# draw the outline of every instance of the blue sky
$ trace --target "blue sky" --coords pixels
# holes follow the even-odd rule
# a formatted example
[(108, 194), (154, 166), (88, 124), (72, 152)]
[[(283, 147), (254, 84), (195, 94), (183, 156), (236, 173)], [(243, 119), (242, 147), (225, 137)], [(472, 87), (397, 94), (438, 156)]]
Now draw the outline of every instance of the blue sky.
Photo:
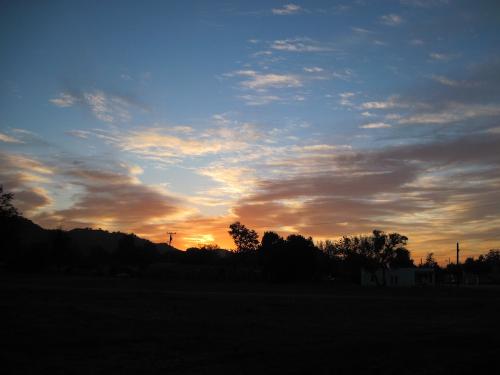
[(16, 193), (17, 201), (26, 216), (47, 227), (88, 226), (134, 232), (155, 240), (164, 240), (166, 229), (178, 230), (178, 247), (208, 242), (231, 246), (225, 231), (235, 219), (259, 230), (272, 229), (284, 234), (298, 232), (320, 239), (363, 233), (375, 228), (407, 234), (417, 255), (431, 250), (444, 260), (456, 240), (467, 241), (471, 255), (498, 245), (499, 159), (493, 153), (499, 143), (500, 8), (496, 1), (397, 0), (391, 1), (310, 1), (306, 2), (188, 1), (26, 1), (4, 2), (0, 14), (0, 155), (2, 159), (0, 182)]

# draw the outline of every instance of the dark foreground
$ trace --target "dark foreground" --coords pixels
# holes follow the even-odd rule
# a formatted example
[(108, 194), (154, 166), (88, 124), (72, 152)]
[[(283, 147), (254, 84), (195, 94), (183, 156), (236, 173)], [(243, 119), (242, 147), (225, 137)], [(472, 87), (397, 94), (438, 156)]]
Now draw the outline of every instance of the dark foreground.
[(453, 288), (384, 290), (326, 285), (283, 285), (158, 282), (139, 280), (0, 275), (0, 292), (2, 373), (31, 374), (246, 374), (269, 373), (304, 374), (394, 374), (495, 373), (500, 367), (500, 290), (496, 288)]

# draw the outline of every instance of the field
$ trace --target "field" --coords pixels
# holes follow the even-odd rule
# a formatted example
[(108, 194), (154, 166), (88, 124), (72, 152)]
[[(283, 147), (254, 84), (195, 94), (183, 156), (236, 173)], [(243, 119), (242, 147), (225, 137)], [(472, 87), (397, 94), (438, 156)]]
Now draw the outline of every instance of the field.
[(148, 280), (8, 275), (0, 275), (0, 291), (2, 372), (21, 374), (246, 374), (269, 373), (304, 374), (407, 374), (484, 373), (488, 367), (500, 368), (500, 289), (491, 288), (369, 289), (351, 286), (319, 285), (287, 285), (156, 282)]

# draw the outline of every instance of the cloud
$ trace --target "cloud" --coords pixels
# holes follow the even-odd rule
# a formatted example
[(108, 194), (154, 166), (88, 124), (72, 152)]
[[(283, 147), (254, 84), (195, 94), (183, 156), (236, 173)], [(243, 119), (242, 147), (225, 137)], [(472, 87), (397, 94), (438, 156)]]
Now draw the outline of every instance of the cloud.
[[(160, 240), (164, 233), (163, 228), (178, 220), (183, 222), (189, 217), (197, 214), (197, 210), (190, 206), (186, 200), (169, 192), (160, 186), (149, 186), (142, 183), (137, 177), (143, 172), (140, 166), (108, 161), (106, 165), (93, 166), (88, 161), (61, 159), (54, 159), (49, 162), (42, 162), (31, 156), (8, 153), (0, 153), (0, 179), (6, 191), (15, 193), (14, 204), (26, 216), (42, 226), (49, 228), (61, 227), (68, 229), (79, 227), (89, 227), (130, 232)], [(57, 195), (67, 197), (55, 205), (53, 197)]]
[(435, 81), (447, 86), (454, 87), (460, 86), (460, 82), (453, 80), (450, 79), (446, 77), (442, 76), (433, 75), (431, 78)]
[(212, 117), (213, 123), (214, 121), (217, 125), (224, 126), (231, 125), (233, 122), (234, 121), (230, 118), (229, 113), (221, 113), (217, 114), (214, 114)]
[(403, 5), (426, 8), (449, 4), (450, 0), (400, 0), (400, 3)]
[(372, 31), (364, 28), (356, 27), (351, 27), (351, 30), (355, 32), (355, 33), (362, 34), (371, 34), (374, 32)]
[(170, 128), (172, 132), (182, 134), (191, 134), (195, 131), (194, 130), (191, 126), (183, 125), (177, 125), (179, 126), (174, 126)]
[(457, 122), (461, 122), (472, 119), (484, 117), (495, 117), (500, 116), (500, 107), (495, 105), (465, 104), (450, 102), (442, 110), (433, 112), (421, 112), (401, 118), (398, 122), (401, 124), (445, 124)]
[(115, 95), (107, 94), (100, 90), (93, 90), (95, 91), (83, 92), (78, 92), (70, 93), (66, 92), (60, 93), (58, 97), (48, 100), (53, 104), (59, 107), (70, 107), (76, 105), (82, 106), (90, 111), (95, 117), (101, 121), (110, 123), (121, 122), (127, 122), (131, 120), (130, 108), (135, 105), (130, 99)]
[(158, 187), (143, 185), (135, 176), (134, 168), (129, 168), (124, 165), (116, 165), (113, 171), (101, 170), (82, 165), (75, 167), (69, 167), (61, 171), (62, 176), (68, 180), (69, 186), (77, 189), (69, 207), (61, 209), (43, 212), (34, 217), (36, 221), (50, 227), (60, 226), (67, 228), (87, 226), (112, 230), (118, 230), (135, 233), (141, 235), (141, 227), (145, 225), (160, 225), (180, 218), (184, 218), (194, 212), (183, 205), (182, 199), (178, 198)]
[(0, 153), (0, 180), (5, 190), (9, 192), (13, 192), (15, 196), (14, 205), (25, 214), (32, 214), (38, 210), (49, 206), (53, 201), (49, 193), (41, 184), (51, 181), (49, 179), (53, 174), (53, 169), (48, 166), (25, 155), (8, 153)]
[(276, 15), (290, 15), (299, 13), (303, 11), (303, 9), (298, 5), (291, 3), (287, 4), (280, 8), (274, 8), (272, 9), (272, 13)]
[(257, 106), (271, 104), (269, 103), (283, 101), (283, 98), (280, 97), (275, 95), (242, 95), (238, 97), (244, 100), (246, 105), (253, 106)]
[(24, 142), (18, 139), (3, 133), (0, 133), (0, 142), (11, 143), (18, 143), (16, 144), (24, 143)]
[(253, 70), (239, 70), (230, 74), (244, 77), (248, 78), (241, 82), (241, 85), (246, 88), (259, 91), (260, 90), (265, 90), (269, 88), (299, 87), (302, 85), (301, 79), (297, 75), (266, 73), (268, 74), (259, 73)]
[(303, 37), (297, 37), (299, 38), (294, 38), (278, 40), (273, 41), (270, 45), (270, 48), (280, 51), (293, 52), (330, 52), (335, 50), (332, 46), (325, 44), (319, 42), (309, 38)]
[(226, 144), (221, 141), (211, 139), (207, 140), (200, 140), (196, 138), (190, 138), (186, 139), (171, 135), (166, 129), (154, 128), (138, 131), (133, 131), (120, 138), (119, 143), (121, 148), (125, 151), (136, 153), (145, 156), (164, 159), (175, 159), (187, 156), (197, 156), (222, 152), (230, 150), (233, 150), (238, 146)]
[(260, 135), (254, 125), (248, 123), (234, 124), (224, 124), (195, 134), (191, 132), (178, 132), (174, 135), (176, 127), (153, 127), (112, 134), (107, 138), (108, 142), (124, 151), (136, 154), (144, 158), (168, 164), (182, 160), (189, 157), (196, 157), (242, 151), (249, 147), (250, 143), (258, 139)]
[(66, 131), (65, 133), (76, 138), (84, 139), (88, 139), (91, 134), (91, 132), (82, 130), (69, 130), (71, 131)]
[(60, 93), (58, 97), (49, 100), (50, 102), (59, 107), (69, 107), (74, 105), (78, 100), (76, 97), (68, 93)]
[(373, 129), (390, 128), (391, 126), (392, 125), (382, 122), (375, 122), (373, 123), (368, 123), (361, 126), (360, 127), (360, 128), (367, 129)]
[(382, 15), (380, 18), (380, 22), (388, 26), (395, 26), (400, 25), (404, 21), (402, 17), (400, 15), (394, 14), (388, 14), (386, 15)]
[(468, 81), (460, 80), (455, 80), (448, 78), (444, 76), (437, 75), (433, 75), (432, 74), (431, 79), (445, 86), (454, 87), (471, 87), (477, 85), (476, 83)]
[(259, 51), (252, 54), (253, 57), (265, 56), (269, 56), (273, 55), (273, 52), (268, 50), (261, 50), (263, 51)]
[(332, 73), (332, 77), (338, 79), (345, 80), (343, 81), (348, 81), (352, 79), (355, 75), (355, 73), (353, 70), (346, 68), (347, 69), (338, 70)]
[(388, 109), (402, 107), (407, 107), (407, 104), (401, 102), (397, 100), (397, 97), (391, 97), (384, 101), (374, 101), (362, 103), (361, 108), (369, 110), (370, 109)]
[(122, 98), (115, 96), (109, 96), (100, 91), (96, 91), (92, 93), (84, 93), (83, 97), (85, 101), (90, 108), (95, 117), (102, 121), (111, 123), (116, 121), (125, 122), (130, 120), (131, 116), (128, 110), (129, 104), (127, 101)]
[(340, 98), (339, 104), (346, 107), (353, 107), (354, 105), (354, 104), (351, 100), (355, 95), (355, 93), (351, 92), (345, 92), (339, 94)]
[(19, 171), (27, 172), (39, 175), (49, 175), (53, 174), (53, 169), (46, 164), (24, 155), (20, 154), (0, 153), (0, 157), (2, 162), (2, 171), (6, 171), (5, 172), (18, 170)]
[(429, 53), (429, 57), (433, 60), (438, 61), (448, 61), (454, 58), (454, 55), (450, 54), (433, 52), (431, 53)]
[[(258, 181), (254, 193), (240, 201), (233, 211), (241, 221), (260, 230), (273, 229), (285, 232), (291, 229), (320, 238), (339, 236), (343, 234), (367, 232), (376, 227), (401, 232), (410, 236), (412, 249), (422, 252), (432, 243), (436, 249), (454, 242), (457, 234), (452, 229), (459, 225), (461, 236), (475, 236), (481, 249), (491, 246), (494, 236), (500, 235), (497, 217), (500, 199), (500, 158), (495, 150), (500, 146), (500, 135), (491, 133), (431, 142), (389, 147), (362, 151), (346, 150), (331, 154), (327, 161), (332, 167), (329, 172), (324, 169), (309, 168), (309, 172)], [(310, 159), (309, 163), (322, 163), (321, 159)]]
[(425, 44), (425, 42), (423, 40), (419, 39), (412, 39), (410, 42), (410, 44), (417, 46), (420, 46)]
[(217, 188), (209, 191), (205, 191), (203, 195), (216, 196), (220, 196), (225, 204), (230, 203), (227, 201), (229, 196), (233, 197), (248, 194), (252, 189), (255, 179), (255, 172), (252, 168), (229, 166), (224, 163), (218, 162), (220, 163), (214, 163), (208, 167), (196, 169), (198, 174), (209, 177), (221, 185)]
[(474, 128), (490, 126), (496, 115), (495, 107), (500, 107), (500, 87), (498, 83), (500, 79), (500, 61), (491, 58), (487, 63), (468, 66), (464, 71), (455, 71), (453, 76), (431, 75), (429, 80), (421, 80), (420, 84), (416, 85), (404, 92), (385, 100), (364, 104), (365, 107), (372, 106), (382, 110), (394, 108), (404, 109), (406, 113), (400, 113), (403, 123), (409, 123), (408, 117), (419, 123), (429, 123), (444, 124), (457, 122), (465, 126), (467, 121), (467, 131), (464, 127), (463, 131), (471, 132)]
[(308, 73), (316, 73), (323, 72), (324, 70), (323, 68), (317, 67), (304, 67), (303, 70)]

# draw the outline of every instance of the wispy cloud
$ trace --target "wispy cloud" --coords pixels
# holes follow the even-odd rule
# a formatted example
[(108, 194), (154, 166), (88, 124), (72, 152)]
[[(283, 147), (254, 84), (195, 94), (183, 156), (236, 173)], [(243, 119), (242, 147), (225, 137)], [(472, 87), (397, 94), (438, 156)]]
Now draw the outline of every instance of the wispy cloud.
[(374, 32), (372, 31), (364, 28), (358, 27), (351, 27), (351, 30), (356, 33), (361, 34), (371, 34)]
[(382, 122), (374, 122), (372, 123), (368, 123), (361, 126), (360, 127), (360, 128), (367, 129), (375, 129), (390, 128), (391, 126), (390, 124)]
[(348, 81), (355, 77), (357, 75), (356, 74), (352, 69), (346, 68), (345, 69), (337, 70), (333, 72), (332, 73), (332, 77), (336, 79), (345, 80), (343, 81)]
[(437, 82), (443, 85), (451, 87), (471, 87), (476, 86), (476, 83), (469, 81), (461, 80), (457, 80), (451, 79), (447, 77), (439, 75), (432, 75), (431, 78), (432, 79)]
[(18, 143), (16, 144), (24, 143), (24, 142), (18, 139), (3, 133), (0, 133), (0, 142), (11, 143)]
[(467, 104), (459, 103), (449, 103), (445, 108), (434, 112), (422, 112), (401, 118), (398, 122), (401, 124), (445, 124), (463, 121), (483, 117), (493, 117), (500, 116), (500, 107), (496, 105)]
[(442, 5), (446, 5), (450, 3), (450, 0), (400, 0), (401, 5), (406, 5), (410, 6), (427, 8)]
[(296, 4), (290, 3), (291, 4), (287, 4), (280, 8), (274, 8), (272, 9), (272, 13), (276, 15), (291, 15), (299, 13), (303, 11), (302, 7)]
[(91, 134), (91, 132), (82, 130), (70, 130), (65, 133), (76, 138), (84, 139), (88, 139)]
[(433, 52), (429, 54), (429, 56), (430, 58), (435, 61), (448, 61), (454, 58), (455, 56), (451, 54), (442, 53), (434, 52)]
[(101, 91), (97, 91), (90, 93), (84, 93), (83, 97), (86, 103), (90, 108), (94, 115), (100, 120), (106, 122), (110, 122), (120, 121), (122, 122), (131, 120), (131, 116), (128, 110), (129, 105), (128, 102), (121, 98), (114, 96), (108, 96)]
[(75, 104), (78, 100), (78, 98), (68, 93), (60, 93), (58, 97), (49, 100), (50, 102), (59, 107), (69, 107)]
[(37, 221), (50, 227), (61, 225), (65, 228), (77, 226), (84, 226), (99, 227), (110, 230), (133, 231), (141, 236), (141, 227), (146, 224), (158, 224), (184, 217), (193, 212), (184, 205), (182, 199), (174, 196), (159, 187), (144, 185), (137, 179), (135, 169), (123, 164), (114, 166), (113, 171), (98, 169), (83, 165), (75, 167), (67, 167), (59, 171), (62, 177), (68, 180), (69, 186), (77, 193), (69, 207), (42, 213), (36, 217)]
[(283, 101), (284, 99), (279, 96), (275, 95), (268, 95), (258, 94), (252, 95), (246, 94), (248, 95), (241, 95), (238, 97), (244, 101), (246, 105), (253, 106), (257, 106), (270, 104), (270, 103)]
[(384, 101), (374, 101), (366, 102), (362, 103), (361, 108), (369, 110), (370, 109), (388, 109), (400, 107), (405, 107), (408, 105), (406, 104), (398, 101), (396, 97), (391, 97)]
[(380, 22), (385, 25), (390, 26), (395, 26), (400, 25), (404, 21), (402, 17), (400, 15), (396, 14), (389, 14), (385, 15), (382, 15), (380, 18)]
[(294, 38), (271, 41), (270, 48), (280, 51), (293, 52), (328, 52), (335, 51), (334, 47), (330, 45), (322, 43), (306, 37), (297, 37), (299, 38)]
[(421, 46), (425, 44), (425, 42), (423, 40), (419, 39), (412, 39), (411, 41), (410, 39), (410, 44), (416, 46)]
[(324, 69), (323, 68), (312, 66), (314, 67), (304, 67), (303, 70), (308, 73), (319, 73), (324, 71)]
[[(214, 163), (210, 166), (197, 169), (198, 174), (209, 177), (221, 185), (215, 189), (204, 192), (204, 195), (209, 195), (213, 197), (219, 196), (227, 200), (228, 196), (235, 197), (239, 197), (252, 191), (255, 180), (255, 171), (251, 168), (247, 167), (229, 166), (224, 163), (218, 162), (220, 163)], [(220, 203), (229, 203), (224, 201)], [(244, 185), (241, 181), (245, 181)]]
[(289, 74), (263, 73), (259, 73), (253, 70), (241, 70), (229, 74), (231, 75), (235, 75), (244, 77), (248, 77), (240, 83), (241, 85), (246, 88), (259, 91), (260, 90), (265, 90), (269, 88), (298, 87), (302, 85), (301, 79), (298, 76)]
[(51, 182), (49, 178), (54, 174), (53, 168), (26, 155), (0, 152), (0, 179), (6, 190), (15, 194), (15, 204), (24, 214), (33, 214), (39, 210), (48, 206), (54, 201), (42, 184)]
[[(310, 172), (259, 181), (254, 194), (242, 200), (232, 211), (242, 220), (258, 228), (284, 229), (288, 227), (315, 236), (334, 236), (346, 233), (369, 231), (376, 225), (393, 228), (418, 239), (418, 233), (445, 233), (453, 223), (460, 224), (462, 229), (473, 230), (480, 223), (498, 234), (498, 221), (490, 222), (499, 208), (495, 203), (493, 208), (483, 203), (500, 201), (497, 188), (500, 178), (497, 168), (500, 160), (495, 152), (500, 140), (496, 134), (488, 134), (445, 141), (388, 147), (379, 149), (360, 151), (347, 150), (338, 154), (332, 154), (324, 161), (320, 158), (306, 159)], [(424, 249), (432, 240), (423, 240), (420, 234), (419, 242), (412, 241), (413, 249)], [(313, 166), (324, 162), (333, 166), (329, 171), (323, 168), (318, 170)], [(436, 168), (448, 171), (445, 175), (436, 172)], [(441, 239), (450, 241), (449, 235), (444, 234)], [(294, 166), (293, 160), (283, 165)], [(477, 233), (479, 239), (484, 235)], [(475, 181), (470, 184), (463, 181)]]
[(351, 100), (355, 95), (355, 93), (353, 92), (345, 92), (339, 94), (340, 97), (339, 104), (346, 107), (353, 107), (354, 105), (354, 104)]
[(130, 152), (138, 155), (143, 158), (157, 161), (161, 163), (168, 164), (190, 158), (208, 155), (221, 155), (233, 152), (243, 152), (248, 147), (261, 136), (253, 124), (245, 123), (239, 124), (227, 123), (210, 128), (196, 134), (189, 132), (182, 132), (175, 134), (175, 127), (154, 127), (113, 134), (106, 141), (126, 152)]
[(92, 91), (79, 93), (60, 93), (58, 97), (48, 100), (53, 104), (61, 108), (70, 107), (76, 105), (81, 105), (91, 111), (92, 114), (98, 119), (104, 122), (112, 123), (117, 122), (126, 122), (131, 119), (130, 108), (132, 104), (131, 102), (123, 97), (107, 94), (100, 90), (96, 90)]

